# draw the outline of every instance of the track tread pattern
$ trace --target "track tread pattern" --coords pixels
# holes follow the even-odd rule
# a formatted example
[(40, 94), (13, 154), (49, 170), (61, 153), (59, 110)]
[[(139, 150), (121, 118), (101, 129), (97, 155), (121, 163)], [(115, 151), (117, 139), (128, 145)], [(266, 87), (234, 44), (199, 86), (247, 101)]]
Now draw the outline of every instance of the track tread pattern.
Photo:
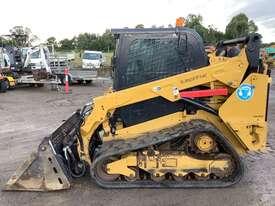
[[(216, 188), (227, 187), (239, 182), (243, 174), (243, 164), (238, 154), (237, 153), (225, 137), (210, 123), (204, 120), (193, 120), (188, 122), (179, 124), (173, 127), (161, 130), (156, 132), (146, 133), (133, 139), (127, 140), (128, 141), (120, 140), (116, 140), (108, 142), (103, 143), (99, 149), (96, 153), (93, 163), (90, 169), (91, 175), (98, 185), (105, 188), (163, 188), (167, 187), (172, 188)], [(112, 156), (116, 156), (126, 154), (129, 152), (138, 150), (149, 146), (166, 142), (172, 140), (181, 136), (185, 136), (195, 132), (209, 132), (215, 135), (217, 141), (219, 141), (230, 155), (232, 156), (235, 162), (236, 169), (233, 175), (229, 178), (225, 180), (213, 180), (205, 181), (187, 180), (182, 182), (178, 182), (166, 180), (160, 183), (155, 182), (148, 180), (139, 180), (135, 182), (117, 181), (111, 182), (107, 182), (99, 178), (95, 171), (97, 164), (101, 161)]]

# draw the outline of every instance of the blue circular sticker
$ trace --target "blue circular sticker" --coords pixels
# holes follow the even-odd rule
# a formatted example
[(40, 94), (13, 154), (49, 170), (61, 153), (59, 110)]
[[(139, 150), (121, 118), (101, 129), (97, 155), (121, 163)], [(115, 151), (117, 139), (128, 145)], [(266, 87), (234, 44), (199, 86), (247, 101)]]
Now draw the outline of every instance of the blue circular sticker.
[(243, 84), (238, 88), (236, 93), (238, 98), (241, 100), (247, 101), (251, 99), (253, 97), (254, 91), (254, 86), (249, 84)]

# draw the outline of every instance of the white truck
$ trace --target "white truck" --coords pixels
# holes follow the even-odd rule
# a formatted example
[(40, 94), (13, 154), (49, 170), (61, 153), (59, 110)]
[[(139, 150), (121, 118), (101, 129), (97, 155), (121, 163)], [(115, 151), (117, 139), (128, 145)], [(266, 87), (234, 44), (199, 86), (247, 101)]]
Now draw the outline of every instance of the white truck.
[(0, 47), (0, 68), (6, 68), (11, 66), (9, 57), (7, 53), (4, 48)]
[(103, 55), (101, 51), (93, 51), (85, 50), (83, 54), (82, 61), (82, 68), (85, 69), (91, 69), (95, 70), (101, 68), (104, 61), (103, 59)]
[(26, 58), (24, 63), (24, 67), (26, 68), (29, 67), (33, 70), (41, 69), (45, 69), (48, 73), (51, 73), (51, 70), (49, 66), (49, 59), (50, 53), (48, 48), (42, 45), (38, 45), (40, 46), (33, 47), (28, 49)]
[[(42, 45), (38, 45), (38, 46), (26, 48), (21, 48), (21, 56), (23, 60), (23, 64), (21, 68), (11, 67), (11, 65), (9, 71), (5, 72), (12, 76), (15, 80), (16, 84), (28, 84), (32, 86), (33, 86), (37, 85), (38, 87), (42, 86), (46, 84), (56, 85), (60, 83), (59, 78), (58, 80), (57, 76), (53, 75), (49, 65), (49, 52), (48, 48)], [(13, 58), (15, 57), (11, 56), (7, 58)]]
[(75, 83), (79, 83), (80, 84), (86, 82), (84, 83), (88, 84), (92, 83), (93, 80), (97, 79), (97, 71), (95, 70), (80, 68), (73, 68), (70, 64), (70, 62), (67, 57), (55, 56), (51, 56), (50, 59), (50, 67), (51, 69), (53, 74), (57, 76), (61, 83), (61, 84), (65, 84), (65, 81), (64, 68), (68, 68), (69, 69), (68, 74), (68, 78), (69, 84)]

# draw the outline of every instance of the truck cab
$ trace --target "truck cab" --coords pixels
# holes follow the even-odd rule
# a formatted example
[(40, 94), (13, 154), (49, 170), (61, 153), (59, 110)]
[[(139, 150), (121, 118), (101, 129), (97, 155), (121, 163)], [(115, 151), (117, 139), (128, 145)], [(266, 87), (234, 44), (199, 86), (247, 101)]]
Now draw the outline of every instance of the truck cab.
[(85, 50), (83, 54), (82, 63), (82, 68), (87, 69), (98, 69), (102, 66), (103, 60), (103, 56), (101, 51), (91, 51)]
[(50, 54), (48, 48), (42, 45), (38, 45), (40, 46), (33, 47), (28, 49), (24, 65), (25, 68), (30, 68), (31, 70), (44, 69), (49, 73), (51, 73), (51, 71), (49, 65), (49, 56)]
[(8, 55), (6, 51), (7, 50), (1, 47), (0, 50), (0, 68), (10, 68), (11, 65), (9, 56)]

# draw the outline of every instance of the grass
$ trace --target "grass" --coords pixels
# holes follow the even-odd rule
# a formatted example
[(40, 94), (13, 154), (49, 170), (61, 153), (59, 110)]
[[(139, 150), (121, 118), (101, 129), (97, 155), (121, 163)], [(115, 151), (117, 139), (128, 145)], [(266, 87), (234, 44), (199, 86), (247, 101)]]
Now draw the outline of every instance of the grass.
[(113, 54), (113, 52), (108, 52), (110, 53), (103, 53), (103, 57), (105, 61), (104, 65), (109, 66), (111, 66), (111, 61)]

